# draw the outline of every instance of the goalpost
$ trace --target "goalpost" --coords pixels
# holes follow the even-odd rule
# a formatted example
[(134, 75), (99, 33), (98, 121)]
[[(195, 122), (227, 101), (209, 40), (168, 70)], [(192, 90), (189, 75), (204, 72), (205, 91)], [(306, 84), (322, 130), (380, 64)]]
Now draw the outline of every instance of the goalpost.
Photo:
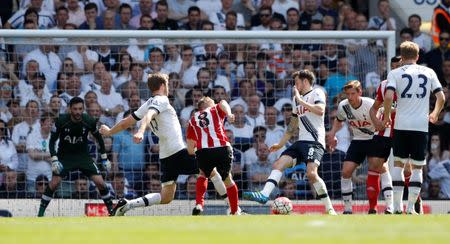
[[(225, 76), (227, 98), (235, 100), (239, 94), (239, 81), (246, 79), (250, 79), (265, 108), (273, 106), (278, 110), (277, 121), (282, 126), (285, 100), (290, 100), (290, 73), (301, 68), (310, 68), (316, 73), (318, 85), (324, 85), (329, 77), (340, 73), (342, 79), (358, 78), (365, 87), (380, 82), (389, 70), (390, 58), (395, 56), (396, 44), (394, 31), (140, 31), (118, 30), (0, 30), (0, 57), (4, 57), (0, 67), (0, 72), (6, 74), (12, 70), (19, 79), (24, 81), (26, 65), (23, 61), (33, 59), (26, 55), (41, 45), (49, 45), (61, 62), (57, 71), (51, 64), (43, 74), (50, 94), (64, 93), (67, 88), (67, 79), (61, 78), (60, 74), (81, 77), (81, 89), (85, 94), (89, 88), (84, 82), (88, 82), (94, 75), (95, 70), (85, 65), (74, 70), (65, 70), (64, 63), (68, 53), (76, 51), (78, 46), (87, 46), (91, 51), (99, 53), (102, 46), (108, 46), (111, 59), (104, 61), (109, 65), (106, 71), (112, 74), (114, 90), (124, 92), (117, 77), (121, 72), (116, 70), (122, 61), (118, 59), (126, 50), (130, 53), (135, 62), (140, 64), (144, 74), (159, 66), (149, 53), (152, 48), (160, 48), (164, 53), (164, 60), (168, 65), (171, 55), (181, 55), (183, 46), (188, 45), (192, 47), (194, 58), (193, 65), (210, 68), (208, 61), (211, 55), (216, 55), (217, 68), (213, 73)], [(301, 212), (315, 212), (320, 203), (311, 200), (315, 198), (306, 179), (303, 168), (300, 166), (286, 172), (279, 193), (286, 195), (296, 203), (309, 206), (293, 208)], [(339, 155), (327, 154), (319, 170), (335, 203), (340, 205), (340, 169), (342, 161)], [(177, 201), (167, 208), (158, 206), (158, 214), (188, 214), (194, 205), (194, 200), (190, 195), (188, 177), (179, 177), (178, 182)], [(136, 193), (145, 193), (155, 189), (149, 181), (154, 177), (146, 175), (151, 168), (145, 168), (144, 164), (150, 161), (157, 164), (155, 152), (147, 155), (140, 169), (133, 169), (125, 173), (126, 178), (136, 173), (141, 176), (133, 183)], [(258, 187), (257, 182), (251, 182), (248, 170), (250, 163), (242, 159), (242, 167), (234, 167), (239, 190), (251, 190)], [(49, 209), (55, 216), (71, 215), (80, 213), (80, 209), (72, 210), (73, 200), (63, 200), (51, 202)], [(363, 180), (368, 168), (363, 165), (355, 177), (356, 182), (355, 193), (356, 204), (362, 206), (367, 202)], [(184, 102), (186, 94), (192, 86), (186, 85), (183, 89), (183, 77), (178, 78), (179, 85), (173, 98), (178, 115), (182, 115), (182, 109), (188, 106)], [(211, 186), (206, 201), (206, 212), (222, 214), (225, 208)], [(76, 183), (69, 178), (58, 193), (61, 198), (72, 198)], [(252, 71), (243, 67), (248, 63), (253, 63), (257, 73), (263, 69), (269, 76), (252, 80), (245, 76)], [(256, 204), (243, 201), (243, 205), (258, 212), (268, 212), (268, 206), (262, 207)], [(333, 97), (328, 97), (330, 107), (327, 111), (326, 123), (329, 127), (333, 116)], [(138, 84), (140, 99), (147, 100), (145, 85)], [(18, 178), (23, 181), (18, 183), (32, 189), (24, 176)], [(161, 67), (168, 73), (178, 69), (169, 65)], [(333, 87), (331, 94), (338, 95), (342, 87)], [(40, 101), (41, 109), (45, 106), (49, 107), (49, 99)], [(244, 146), (236, 145), (240, 149), (252, 148), (251, 142)], [(111, 123), (120, 118), (112, 116), (105, 121)], [(167, 49), (171, 45), (175, 45), (175, 54)], [(342, 65), (341, 58), (346, 58), (347, 67)], [(277, 155), (268, 155), (271, 163)], [(15, 200), (9, 199), (7, 203), (13, 206)], [(19, 82), (13, 83), (15, 93)], [(192, 75), (189, 79), (197, 80), (196, 74)], [(367, 87), (366, 95), (373, 95)], [(129, 103), (128, 97), (122, 97), (125, 102)], [(25, 167), (17, 169), (26, 173)], [(16, 95), (16, 99), (28, 99)], [(85, 212), (85, 206), (81, 206), (81, 212)], [(113, 183), (113, 179), (108, 177), (108, 182)], [(33, 205), (38, 206), (38, 201), (33, 201)], [(342, 73), (342, 69), (348, 69), (347, 73)], [(76, 64), (81, 60), (71, 60)], [(173, 63), (180, 62), (177, 57)], [(138, 213), (156, 213), (143, 211)], [(97, 61), (90, 60), (92, 64)]]

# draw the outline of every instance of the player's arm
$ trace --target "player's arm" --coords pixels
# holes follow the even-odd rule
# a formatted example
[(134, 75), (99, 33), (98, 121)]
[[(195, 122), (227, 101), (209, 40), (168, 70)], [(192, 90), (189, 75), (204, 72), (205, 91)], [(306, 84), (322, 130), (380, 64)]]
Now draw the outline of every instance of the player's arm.
[(391, 121), (390, 117), (391, 113), (391, 109), (393, 101), (394, 93), (395, 92), (394, 88), (390, 87), (389, 86), (386, 90), (384, 98), (384, 105), (383, 103), (384, 108), (384, 112), (383, 123), (385, 127), (391, 126), (390, 125)]
[(186, 140), (188, 153), (191, 155), (195, 155), (196, 147), (196, 143), (197, 137), (192, 124), (190, 123), (189, 122), (186, 134)]
[(296, 114), (293, 114), (287, 127), (286, 131), (283, 136), (278, 143), (275, 144), (270, 147), (270, 151), (273, 152), (278, 150), (284, 146), (294, 134), (298, 132), (298, 118)]
[(187, 139), (186, 144), (187, 142), (187, 149), (189, 154), (191, 155), (195, 155), (196, 147), (196, 141), (195, 141), (191, 139)]
[(141, 143), (144, 137), (144, 134), (147, 128), (147, 126), (159, 112), (155, 109), (149, 109), (147, 113), (143, 118), (141, 122), (140, 126), (137, 132), (133, 135), (133, 139), (135, 143)]
[(222, 99), (219, 103), (220, 107), (226, 114), (228, 121), (228, 122), (233, 123), (234, 121), (234, 114), (232, 114), (232, 111), (230, 106), (227, 101), (223, 100)]
[(385, 129), (383, 123), (377, 116), (378, 111), (383, 104), (383, 100), (382, 97), (379, 96), (379, 92), (381, 92), (380, 85), (377, 90), (377, 96), (372, 106), (369, 111), (370, 117), (376, 129), (376, 130), (381, 131)]
[(105, 125), (102, 125), (99, 131), (102, 135), (107, 136), (111, 136), (121, 131), (125, 130), (135, 124), (137, 121), (135, 118), (130, 115), (123, 119), (118, 123), (111, 128)]
[(294, 97), (297, 102), (304, 107), (305, 107), (310, 111), (315, 114), (320, 116), (324, 115), (325, 109), (325, 103), (320, 102), (313, 104), (307, 102), (303, 100), (295, 86), (293, 88), (294, 93)]
[(439, 115), (443, 108), (445, 103), (445, 96), (442, 90), (439, 90), (439, 91), (435, 93), (436, 99), (437, 97), (434, 109), (430, 115), (429, 114), (429, 119), (431, 123), (435, 123), (438, 121)]
[(59, 126), (58, 121), (55, 121), (55, 123), (52, 129), (50, 138), (49, 143), (49, 149), (50, 155), (52, 158), (52, 160), (56, 157), (57, 160), (57, 153), (55, 149), (55, 145), (57, 140), (58, 140), (60, 134), (60, 130)]

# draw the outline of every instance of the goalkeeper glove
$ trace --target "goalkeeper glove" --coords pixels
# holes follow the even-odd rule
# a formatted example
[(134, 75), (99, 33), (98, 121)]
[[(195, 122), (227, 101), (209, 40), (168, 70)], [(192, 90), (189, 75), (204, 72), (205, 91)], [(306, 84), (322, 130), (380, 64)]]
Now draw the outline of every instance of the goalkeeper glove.
[(101, 161), (102, 165), (107, 172), (109, 172), (111, 169), (111, 164), (107, 157), (107, 154), (101, 154)]
[(52, 166), (51, 164), (52, 171), (53, 173), (58, 175), (62, 172), (63, 168), (63, 166), (59, 160), (58, 160), (57, 156), (53, 156), (52, 159)]

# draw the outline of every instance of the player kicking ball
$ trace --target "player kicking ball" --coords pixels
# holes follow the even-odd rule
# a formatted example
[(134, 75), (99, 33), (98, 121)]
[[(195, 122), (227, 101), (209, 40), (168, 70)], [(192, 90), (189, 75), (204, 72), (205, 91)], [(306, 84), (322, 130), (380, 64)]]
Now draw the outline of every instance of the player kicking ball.
[[(161, 175), (162, 188), (160, 193), (150, 193), (144, 196), (132, 200), (120, 199), (112, 214), (116, 216), (122, 216), (128, 211), (133, 208), (150, 206), (157, 204), (168, 204), (173, 200), (176, 189), (176, 180), (180, 174), (187, 175), (198, 173), (198, 168), (194, 157), (190, 156), (183, 141), (180, 123), (174, 109), (169, 102), (168, 95), (168, 76), (161, 73), (157, 73), (149, 75), (147, 84), (152, 94), (152, 95), (139, 109), (110, 128), (105, 125), (101, 125), (100, 133), (106, 136), (110, 136), (128, 128), (134, 125), (138, 121), (142, 120), (141, 126), (133, 139), (135, 143), (140, 143), (143, 139), (143, 135), (148, 124), (152, 132), (159, 138), (161, 167), (162, 177)], [(226, 191), (220, 180), (221, 187)], [(219, 187), (215, 184), (216, 189)]]
[[(188, 151), (191, 155), (195, 154), (201, 174), (200, 181), (197, 181), (196, 207), (193, 211), (203, 209), (203, 196), (206, 191), (208, 182), (205, 176), (212, 177), (218, 173), (225, 184), (231, 210), (230, 215), (240, 214), (238, 206), (238, 189), (232, 178), (231, 169), (233, 158), (233, 151), (231, 145), (226, 136), (224, 126), (224, 121), (226, 117), (230, 123), (234, 122), (234, 116), (228, 103), (224, 99), (216, 105), (212, 99), (208, 97), (203, 97), (198, 103), (199, 111), (194, 114), (190, 120), (187, 131), (187, 145)], [(218, 170), (212, 174), (214, 169)]]
[(286, 143), (294, 134), (299, 128), (299, 140), (283, 152), (279, 159), (273, 164), (273, 169), (268, 178), (262, 191), (252, 192), (243, 192), (243, 198), (264, 204), (269, 200), (269, 196), (273, 190), (278, 184), (285, 169), (291, 167), (295, 166), (294, 159), (298, 162), (307, 162), (307, 167), (306, 174), (310, 183), (314, 186), (315, 191), (324, 204), (328, 214), (333, 215), (337, 215), (332, 205), (324, 182), (319, 176), (317, 171), (324, 153), (325, 143), (325, 134), (324, 119), (326, 99), (323, 90), (316, 88), (312, 88), (316, 78), (310, 70), (302, 70), (294, 72), (292, 76), (295, 82), (293, 89), (293, 106), (294, 110), (287, 130), (279, 143), (271, 146), (270, 150), (275, 151), (283, 147)]
[[(46, 209), (52, 199), (54, 193), (61, 182), (62, 177), (73, 171), (79, 170), (93, 181), (99, 190), (101, 197), (105, 204), (110, 214), (112, 213), (112, 198), (96, 164), (89, 154), (87, 137), (90, 132), (93, 135), (99, 144), (101, 156), (101, 161), (104, 168), (109, 172), (111, 165), (106, 154), (104, 142), (102, 137), (97, 129), (96, 120), (84, 113), (84, 100), (78, 97), (73, 97), (69, 103), (69, 114), (61, 114), (55, 122), (55, 125), (52, 130), (49, 144), (49, 148), (52, 159), (52, 178), (41, 199), (38, 217), (43, 217)], [(55, 144), (59, 138), (58, 153), (55, 149)]]

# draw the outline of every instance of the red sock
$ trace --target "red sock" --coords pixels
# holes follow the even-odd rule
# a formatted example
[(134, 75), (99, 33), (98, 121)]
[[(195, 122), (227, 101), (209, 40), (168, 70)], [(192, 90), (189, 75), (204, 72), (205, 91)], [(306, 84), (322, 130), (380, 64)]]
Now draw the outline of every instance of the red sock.
[(233, 214), (237, 212), (238, 208), (238, 190), (236, 184), (233, 184), (233, 185), (227, 188), (227, 195), (228, 197), (231, 210), (231, 214)]
[(405, 182), (404, 180), (405, 187), (409, 187), (409, 183), (411, 175), (411, 173), (410, 171), (407, 175), (406, 172), (404, 176), (405, 178)]
[(377, 172), (368, 170), (368, 174), (366, 184), (366, 190), (369, 201), (369, 208), (372, 209), (376, 209), (378, 196), (380, 192), (380, 174)]
[(197, 178), (196, 187), (196, 204), (200, 204), (203, 208), (204, 204), (204, 195), (207, 189), (208, 184), (208, 180), (204, 176), (200, 176)]

